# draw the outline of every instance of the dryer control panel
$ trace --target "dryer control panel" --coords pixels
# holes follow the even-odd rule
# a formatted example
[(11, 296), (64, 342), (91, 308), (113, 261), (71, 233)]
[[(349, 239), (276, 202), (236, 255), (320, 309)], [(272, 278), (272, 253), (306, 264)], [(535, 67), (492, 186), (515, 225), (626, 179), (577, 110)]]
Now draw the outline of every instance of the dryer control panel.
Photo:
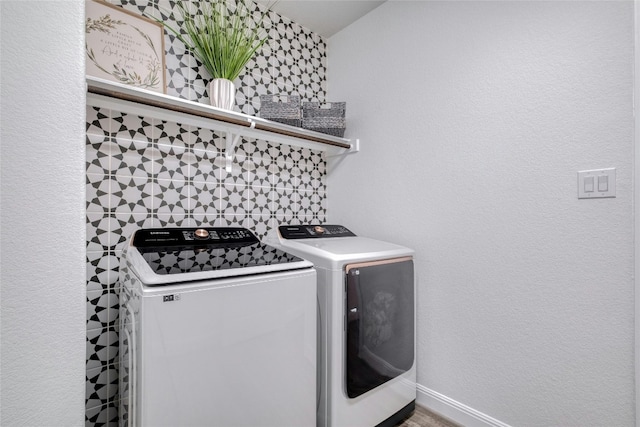
[(356, 235), (344, 226), (338, 225), (316, 225), (313, 224), (309, 225), (287, 225), (279, 226), (278, 230), (282, 238), (287, 239), (297, 239), (320, 238), (345, 237), (352, 237)]

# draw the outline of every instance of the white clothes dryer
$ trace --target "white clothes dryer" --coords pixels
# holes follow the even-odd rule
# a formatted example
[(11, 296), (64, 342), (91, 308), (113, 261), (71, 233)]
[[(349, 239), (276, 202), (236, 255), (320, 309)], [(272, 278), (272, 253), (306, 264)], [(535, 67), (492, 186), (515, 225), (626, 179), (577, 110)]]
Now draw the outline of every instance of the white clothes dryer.
[(386, 242), (357, 236), (346, 228), (338, 225), (282, 225), (266, 239), (270, 244), (312, 262), (316, 268), (318, 281), (319, 319), (320, 330), (318, 336), (318, 396), (317, 427), (366, 427), (395, 425), (414, 410), (416, 395), (415, 344), (415, 279), (413, 261), (414, 250)]

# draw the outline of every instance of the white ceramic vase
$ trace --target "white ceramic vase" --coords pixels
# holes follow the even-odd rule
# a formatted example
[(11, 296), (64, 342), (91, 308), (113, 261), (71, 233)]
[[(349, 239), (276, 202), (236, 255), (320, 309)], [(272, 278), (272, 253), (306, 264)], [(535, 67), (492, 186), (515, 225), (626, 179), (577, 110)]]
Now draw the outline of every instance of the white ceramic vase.
[(235, 86), (232, 81), (222, 78), (215, 78), (210, 82), (209, 89), (209, 94), (211, 105), (215, 107), (227, 110), (232, 110), (235, 103), (235, 93), (236, 91)]

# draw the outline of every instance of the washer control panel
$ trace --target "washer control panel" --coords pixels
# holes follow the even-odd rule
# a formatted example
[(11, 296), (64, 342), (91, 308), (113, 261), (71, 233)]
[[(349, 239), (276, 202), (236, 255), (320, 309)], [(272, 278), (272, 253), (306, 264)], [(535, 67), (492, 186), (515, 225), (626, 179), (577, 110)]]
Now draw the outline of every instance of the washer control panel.
[(342, 225), (318, 225), (312, 224), (310, 225), (287, 225), (279, 226), (278, 230), (282, 238), (287, 239), (297, 239), (320, 238), (344, 237), (355, 236), (355, 234)]
[(248, 229), (236, 227), (219, 227), (215, 228), (205, 227), (197, 228), (154, 228), (137, 230), (133, 238), (133, 246), (140, 248), (177, 246), (194, 246), (209, 245), (248, 244), (252, 244), (260, 241)]

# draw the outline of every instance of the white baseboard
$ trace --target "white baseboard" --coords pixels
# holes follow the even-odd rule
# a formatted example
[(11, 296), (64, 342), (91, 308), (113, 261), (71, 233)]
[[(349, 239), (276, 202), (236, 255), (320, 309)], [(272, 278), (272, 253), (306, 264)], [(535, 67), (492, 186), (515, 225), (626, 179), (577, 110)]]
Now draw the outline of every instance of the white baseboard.
[(510, 427), (509, 425), (502, 422), (439, 393), (417, 383), (417, 398), (416, 403), (454, 422), (466, 427)]

